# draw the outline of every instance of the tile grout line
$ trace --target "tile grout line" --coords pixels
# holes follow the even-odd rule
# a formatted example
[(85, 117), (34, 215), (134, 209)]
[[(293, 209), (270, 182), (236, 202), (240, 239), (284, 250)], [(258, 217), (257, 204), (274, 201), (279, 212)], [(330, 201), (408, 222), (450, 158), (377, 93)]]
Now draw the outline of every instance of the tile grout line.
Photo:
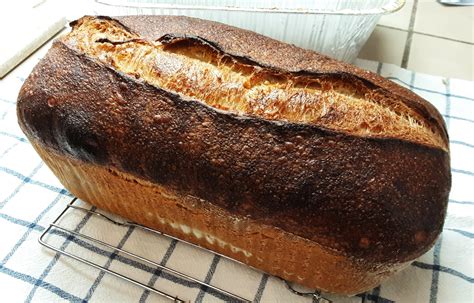
[(470, 42), (462, 40), (446, 37), (441, 36), (427, 33), (425, 33), (417, 31), (413, 31), (413, 33), (420, 35), (428, 36), (431, 37), (446, 40), (459, 43), (470, 45), (474, 45), (474, 42)]
[[(426, 33), (413, 30), (413, 34), (419, 34), (417, 35), (427, 36), (431, 37), (460, 43), (470, 45), (474, 45), (474, 42), (470, 42), (462, 40), (446, 37), (433, 34)], [(388, 29), (395, 30), (408, 33), (409, 30), (387, 25), (377, 24), (377, 27), (385, 28)]]
[(407, 68), (411, 47), (414, 30), (413, 30), (416, 17), (417, 10), (418, 0), (414, 0), (413, 6), (412, 8), (407, 37), (405, 44), (404, 52), (403, 55), (401, 65), (402, 68)]

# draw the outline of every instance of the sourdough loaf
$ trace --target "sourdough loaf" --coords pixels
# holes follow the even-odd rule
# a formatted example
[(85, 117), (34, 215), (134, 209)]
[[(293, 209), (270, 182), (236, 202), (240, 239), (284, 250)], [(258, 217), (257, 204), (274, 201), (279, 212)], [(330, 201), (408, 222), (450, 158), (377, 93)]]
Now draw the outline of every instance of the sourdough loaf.
[(370, 289), (404, 267), (431, 247), (442, 230), (451, 182), (447, 131), (442, 118), (433, 106), (415, 94), (371, 72), (257, 34), (218, 23), (185, 17), (166, 16), (86, 17), (71, 23), (72, 32), (56, 41), (25, 82), (18, 97), (18, 115), (20, 126), (39, 154), (70, 192), (83, 200), (132, 220), (219, 252), (274, 275), (320, 290), (351, 295)]

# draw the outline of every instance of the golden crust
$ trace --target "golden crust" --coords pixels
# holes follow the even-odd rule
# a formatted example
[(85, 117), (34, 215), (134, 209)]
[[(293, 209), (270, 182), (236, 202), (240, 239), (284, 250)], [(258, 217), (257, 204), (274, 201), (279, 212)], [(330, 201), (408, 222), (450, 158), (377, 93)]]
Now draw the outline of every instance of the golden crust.
[[(180, 16), (119, 16), (113, 18), (120, 22), (131, 31), (149, 40), (156, 40), (165, 35), (170, 34), (177, 36), (193, 36), (200, 37), (215, 44), (226, 53), (243, 58), (248, 58), (262, 65), (296, 73), (305, 72), (322, 75), (326, 74), (345, 75), (352, 75), (357, 79), (366, 81), (370, 84), (373, 91), (381, 91), (388, 92), (396, 98), (400, 99), (420, 116), (430, 121), (430, 126), (443, 137), (444, 146), (448, 146), (448, 136), (446, 127), (442, 117), (433, 105), (411, 91), (374, 73), (359, 68), (353, 65), (338, 61), (313, 51), (300, 48), (290, 44), (284, 43), (256, 33), (216, 22)], [(347, 81), (354, 81), (354, 77), (350, 77)]]

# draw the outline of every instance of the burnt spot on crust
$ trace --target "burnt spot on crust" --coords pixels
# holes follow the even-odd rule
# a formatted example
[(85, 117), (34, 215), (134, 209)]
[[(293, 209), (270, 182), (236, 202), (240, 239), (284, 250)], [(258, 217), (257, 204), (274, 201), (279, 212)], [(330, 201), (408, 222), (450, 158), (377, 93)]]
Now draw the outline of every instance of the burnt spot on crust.
[(70, 115), (63, 120), (63, 139), (65, 140), (60, 142), (64, 144), (64, 149), (68, 151), (70, 155), (81, 160), (101, 164), (106, 163), (107, 158), (108, 158), (106, 146), (102, 144), (98, 136), (91, 131), (93, 129), (83, 119), (83, 117), (80, 118)]

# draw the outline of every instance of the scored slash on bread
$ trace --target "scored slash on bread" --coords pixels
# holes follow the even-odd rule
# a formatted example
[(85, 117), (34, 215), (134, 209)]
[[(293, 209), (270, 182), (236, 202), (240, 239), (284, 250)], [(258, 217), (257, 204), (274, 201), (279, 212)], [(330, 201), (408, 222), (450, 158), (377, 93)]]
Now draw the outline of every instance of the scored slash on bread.
[(75, 23), (73, 32), (64, 39), (65, 43), (90, 56), (96, 58), (120, 71), (172, 92), (178, 93), (182, 97), (200, 101), (215, 108), (229, 111), (233, 113), (258, 116), (264, 119), (308, 123), (332, 130), (369, 137), (398, 138), (447, 149), (445, 131), (441, 125), (431, 125), (429, 118), (420, 113), (407, 102), (394, 97), (382, 89), (375, 89), (374, 85), (355, 75), (342, 72), (321, 74), (306, 72), (291, 72), (260, 64), (249, 59), (230, 55), (224, 52), (214, 44), (197, 37), (165, 35), (154, 41), (144, 39), (138, 34), (132, 32), (117, 21), (92, 18), (85, 18)]
[[(41, 156), (68, 189), (79, 198), (150, 227), (158, 229), (227, 255), (277, 276), (314, 288), (344, 294), (355, 294), (373, 287), (429, 249), (442, 230), (451, 180), (447, 131), (442, 118), (433, 106), (413, 93), (376, 75), (318, 54), (276, 41), (251, 32), (213, 22), (184, 17), (162, 16), (84, 17), (72, 23), (72, 32), (57, 41), (25, 82), (18, 99), (18, 113), (20, 126)], [(268, 247), (274, 247), (274, 256), (268, 256)]]

